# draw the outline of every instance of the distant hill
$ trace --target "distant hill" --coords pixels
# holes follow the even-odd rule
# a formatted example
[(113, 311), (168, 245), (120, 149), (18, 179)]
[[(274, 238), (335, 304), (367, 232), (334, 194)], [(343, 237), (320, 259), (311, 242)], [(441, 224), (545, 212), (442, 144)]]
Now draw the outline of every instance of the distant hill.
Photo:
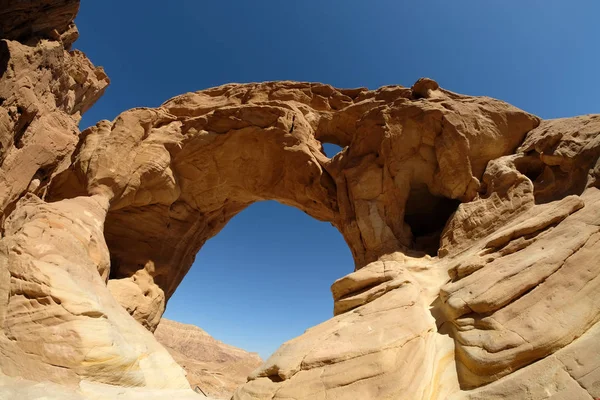
[(175, 360), (187, 373), (187, 378), (193, 389), (198, 385), (207, 395), (228, 400), (233, 393), (236, 387), (246, 382), (247, 376), (263, 362), (257, 353), (252, 353), (236, 347), (228, 345), (214, 338), (197, 326), (177, 322), (163, 318), (155, 331), (155, 337), (169, 352)]

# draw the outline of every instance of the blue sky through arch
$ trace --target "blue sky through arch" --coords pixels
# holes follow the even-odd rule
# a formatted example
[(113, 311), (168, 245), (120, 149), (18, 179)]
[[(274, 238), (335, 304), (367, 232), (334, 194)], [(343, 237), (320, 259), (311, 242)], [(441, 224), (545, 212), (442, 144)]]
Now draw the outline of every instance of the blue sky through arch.
[(331, 158), (335, 156), (337, 154), (343, 149), (341, 146), (334, 144), (328, 143), (324, 143), (323, 145), (323, 149), (327, 157)]
[(330, 318), (333, 314), (333, 305), (330, 290), (330, 283), (354, 270), (354, 263), (348, 247), (339, 231), (328, 223), (317, 221), (300, 210), (272, 201), (266, 201), (253, 204), (232, 219), (218, 235), (208, 241), (198, 254), (192, 268), (169, 302), (165, 317), (200, 326), (213, 336), (227, 343), (255, 352), (266, 358), (283, 342), (301, 334), (307, 328)]

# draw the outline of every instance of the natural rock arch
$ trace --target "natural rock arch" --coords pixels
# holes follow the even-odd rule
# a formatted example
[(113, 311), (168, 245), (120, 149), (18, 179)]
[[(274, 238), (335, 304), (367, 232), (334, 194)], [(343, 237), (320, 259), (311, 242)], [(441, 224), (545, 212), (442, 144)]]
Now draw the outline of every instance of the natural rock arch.
[[(473, 199), (486, 162), (510, 152), (539, 120), (501, 102), (492, 100), (460, 102), (467, 98), (442, 90), (431, 80), (422, 80), (412, 89), (393, 87), (372, 91), (364, 89), (340, 90), (321, 84), (284, 82), (225, 86), (175, 97), (156, 109), (133, 109), (122, 114), (112, 123), (103, 121), (85, 131), (72, 168), (57, 177), (49, 189), (49, 200), (74, 192), (105, 196), (111, 203), (105, 222), (105, 236), (111, 256), (110, 287), (115, 297), (144, 325), (153, 331), (160, 318), (165, 303), (186, 274), (201, 246), (247, 205), (259, 200), (275, 200), (298, 208), (316, 219), (333, 223), (345, 237), (359, 268), (385, 254), (416, 247), (408, 220), (417, 232), (441, 231), (454, 207), (435, 199)], [(325, 157), (320, 139), (341, 144), (346, 149), (332, 159)], [(464, 129), (471, 126), (479, 126), (477, 133)], [(136, 283), (139, 295), (130, 295)]]
[[(72, 22), (79, 3), (72, 0), (30, 3), (31, 9), (8, 7), (0, 24), (0, 206), (0, 368), (3, 374), (75, 386), (83, 381), (156, 388), (187, 388), (184, 374), (151, 334), (168, 298), (186, 273), (198, 248), (245, 206), (259, 199), (275, 199), (337, 226), (353, 253), (356, 271), (332, 284), (335, 317), (284, 344), (236, 393), (234, 399), (388, 398), (455, 399), (546, 398), (554, 395), (575, 398), (599, 397), (600, 277), (600, 117), (596, 115), (545, 121), (495, 99), (459, 95), (439, 88), (433, 80), (421, 79), (411, 88), (392, 86), (375, 89), (336, 89), (322, 84), (289, 82), (231, 85), (178, 96), (155, 109), (140, 108), (124, 112), (113, 122), (104, 121), (80, 134), (76, 126), (82, 114), (102, 93), (109, 79), (80, 52), (68, 50), (78, 34)], [(345, 149), (331, 160), (321, 153), (321, 142), (338, 144)], [(9, 21), (30, 22), (24, 31)]]

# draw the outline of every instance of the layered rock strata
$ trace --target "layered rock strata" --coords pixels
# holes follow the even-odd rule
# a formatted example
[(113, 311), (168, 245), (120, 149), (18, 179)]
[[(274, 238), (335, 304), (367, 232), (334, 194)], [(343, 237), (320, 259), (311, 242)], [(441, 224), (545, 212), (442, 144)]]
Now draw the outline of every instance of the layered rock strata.
[(0, 52), (0, 369), (4, 374), (39, 381), (47, 380), (66, 385), (77, 385), (82, 379), (126, 386), (189, 388), (181, 369), (142, 325), (131, 323), (131, 317), (110, 294), (106, 286), (110, 270), (110, 254), (104, 238), (104, 223), (110, 204), (102, 196), (66, 196), (56, 201), (48, 199), (48, 191), (55, 177), (70, 168), (82, 137), (78, 127), (81, 116), (102, 94), (109, 81), (102, 68), (94, 67), (82, 52), (68, 49), (77, 36), (73, 21), (79, 6), (79, 1), (14, 1), (2, 8)]

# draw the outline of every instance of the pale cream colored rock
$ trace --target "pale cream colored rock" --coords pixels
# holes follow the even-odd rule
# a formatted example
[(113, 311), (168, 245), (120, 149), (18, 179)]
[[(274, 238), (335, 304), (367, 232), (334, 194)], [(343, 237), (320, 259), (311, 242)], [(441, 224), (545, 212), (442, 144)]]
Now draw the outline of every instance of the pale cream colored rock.
[(564, 348), (538, 362), (521, 369), (490, 384), (471, 391), (459, 392), (451, 396), (449, 400), (492, 400), (515, 399), (533, 400), (550, 398), (555, 399), (594, 399), (600, 397), (600, 370), (597, 356), (600, 351), (600, 342), (598, 338), (600, 334), (600, 324), (597, 323), (583, 335)]
[(23, 399), (30, 400), (161, 400), (165, 399), (188, 400), (216, 400), (187, 389), (165, 389), (127, 388), (85, 381), (81, 382), (79, 386), (71, 388), (46, 381), (38, 382), (5, 376), (0, 374), (0, 400), (19, 400)]
[[(375, 262), (334, 284), (333, 288), (337, 312), (345, 311), (353, 306), (357, 307), (306, 331), (303, 335), (286, 343), (268, 359), (262, 367), (251, 375), (249, 383), (237, 390), (234, 399), (347, 399), (351, 398), (372, 399), (397, 399), (408, 393), (415, 399), (444, 399), (449, 394), (458, 390), (453, 354), (453, 340), (447, 336), (440, 334), (427, 304), (427, 291), (420, 287), (415, 266), (420, 265), (429, 282), (431, 275), (427, 269), (435, 266), (397, 254), (398, 261)], [(376, 296), (363, 290), (370, 286), (379, 289)], [(363, 299), (360, 306), (358, 300), (346, 304), (343, 299)]]
[(109, 252), (103, 237), (103, 225), (109, 202), (99, 196), (74, 198), (47, 204), (33, 195), (21, 199), (4, 225), (4, 237), (0, 242), (0, 273), (8, 284), (2, 287), (0, 310), (0, 323), (3, 328), (0, 334), (0, 367), (4, 373), (39, 380), (45, 379), (67, 384), (76, 384), (82, 378), (123, 386), (144, 386), (154, 388), (187, 388), (188, 384), (181, 369), (154, 339), (151, 333), (133, 320), (111, 295), (106, 286), (106, 279), (109, 263)]
[[(549, 198), (548, 183), (542, 178), (533, 176), (534, 180), (522, 193), (530, 199), (528, 208), (505, 214), (500, 218), (505, 220), (501, 228), (472, 244), (470, 249), (456, 256), (446, 259), (453, 264), (449, 272), (456, 281), (443, 286), (440, 294), (444, 304), (441, 308), (455, 327), (459, 376), (464, 388), (480, 386), (549, 355), (562, 348), (584, 333), (600, 319), (600, 304), (596, 295), (600, 289), (596, 264), (600, 226), (600, 191), (592, 186), (579, 196), (572, 195), (553, 202), (535, 205), (533, 200), (543, 202)], [(595, 160), (589, 160), (589, 153), (599, 154), (596, 136), (588, 133), (586, 143), (570, 147), (573, 158), (585, 153), (588, 159), (580, 165), (594, 168)], [(539, 135), (562, 136), (551, 129), (568, 126), (565, 119), (558, 124), (550, 122), (529, 133), (526, 143), (538, 140)], [(574, 126), (584, 126), (587, 132), (600, 132), (600, 120), (594, 116), (575, 118)], [(572, 182), (587, 182), (588, 169), (570, 169)], [(565, 189), (567, 183), (553, 184), (553, 187), (564, 196), (571, 191)], [(565, 144), (557, 139), (551, 145), (556, 149), (564, 148)], [(574, 142), (565, 131), (564, 140), (569, 143)], [(508, 197), (505, 204), (518, 205)], [(539, 158), (546, 163), (547, 159), (540, 153)], [(520, 158), (536, 157), (531, 154)], [(518, 191), (518, 183), (512, 189)], [(552, 167), (542, 166), (545, 171)], [(529, 167), (533, 160), (527, 160)]]
[(154, 272), (153, 262), (148, 262), (144, 268), (137, 271), (131, 278), (115, 279), (108, 280), (107, 286), (113, 297), (141, 324), (149, 330), (153, 332), (158, 324), (165, 309), (165, 299), (164, 292), (154, 282), (152, 275)]

